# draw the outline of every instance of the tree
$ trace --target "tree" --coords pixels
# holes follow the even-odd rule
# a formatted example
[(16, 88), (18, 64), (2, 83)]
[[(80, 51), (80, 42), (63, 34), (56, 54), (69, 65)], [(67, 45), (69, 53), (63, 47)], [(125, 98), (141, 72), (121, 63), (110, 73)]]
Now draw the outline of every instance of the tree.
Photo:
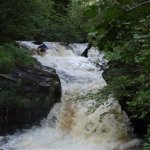
[(18, 40), (23, 38), (27, 38), (31, 39), (31, 37), (33, 37), (35, 30), (32, 17), (36, 14), (37, 6), (36, 2), (33, 0), (32, 1), (32, 2), (29, 0), (22, 1), (18, 0), (12, 0), (14, 1), (9, 0), (5, 1), (6, 0), (1, 0), (0, 5), (0, 27), (1, 31), (0, 32), (0, 38), (1, 42), (5, 41), (9, 41), (13, 39)]

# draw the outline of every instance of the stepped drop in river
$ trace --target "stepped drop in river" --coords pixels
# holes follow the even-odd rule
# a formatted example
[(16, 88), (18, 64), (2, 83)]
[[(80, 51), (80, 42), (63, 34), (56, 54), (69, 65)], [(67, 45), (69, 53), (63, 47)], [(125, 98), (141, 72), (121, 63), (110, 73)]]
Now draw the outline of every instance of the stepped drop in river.
[[(100, 89), (106, 85), (106, 83), (102, 77), (102, 71), (95, 66), (98, 61), (103, 61), (103, 55), (99, 51), (92, 47), (89, 51), (89, 58), (82, 57), (80, 56), (84, 50), (87, 46), (87, 44), (71, 44), (68, 46), (64, 46), (59, 43), (45, 42), (49, 49), (46, 54), (42, 56), (38, 55), (33, 55), (42, 65), (50, 67), (55, 68), (60, 78), (62, 87), (62, 94), (61, 103), (56, 104), (50, 112), (47, 118), (41, 121), (41, 127), (33, 127), (32, 129), (26, 130), (22, 133), (17, 133), (11, 136), (0, 137), (0, 150), (137, 150), (140, 144), (139, 140), (131, 138), (130, 133), (131, 135), (132, 130), (130, 127), (130, 123), (126, 113), (122, 111), (120, 106), (117, 101), (110, 97), (107, 101), (102, 104), (94, 111), (90, 111), (90, 108), (96, 107), (97, 102), (93, 99), (86, 98), (86, 94), (91, 93), (96, 93)], [(38, 47), (30, 42), (21, 42), (21, 44), (26, 46), (30, 49)], [(76, 100), (81, 96), (85, 96), (82, 100)]]

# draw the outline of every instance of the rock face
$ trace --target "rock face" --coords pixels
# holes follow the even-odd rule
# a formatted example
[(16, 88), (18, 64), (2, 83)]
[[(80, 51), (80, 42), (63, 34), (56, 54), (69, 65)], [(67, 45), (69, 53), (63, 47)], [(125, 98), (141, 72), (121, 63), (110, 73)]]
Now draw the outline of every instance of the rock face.
[(46, 67), (42, 67), (41, 65), (37, 65), (33, 67), (29, 67), (21, 65), (17, 65), (16, 69), (14, 69), (14, 71), (9, 74), (0, 74), (0, 135), (12, 132), (14, 132), (15, 129), (19, 129), (24, 128), (27, 126), (38, 124), (42, 118), (46, 117), (54, 103), (59, 102), (60, 102), (61, 94), (61, 86), (59, 78), (54, 69)]

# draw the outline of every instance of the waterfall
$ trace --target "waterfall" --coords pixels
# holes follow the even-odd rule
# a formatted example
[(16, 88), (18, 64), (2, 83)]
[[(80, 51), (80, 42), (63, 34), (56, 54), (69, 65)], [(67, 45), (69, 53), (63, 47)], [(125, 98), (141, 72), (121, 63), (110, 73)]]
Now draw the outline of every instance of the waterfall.
[[(41, 121), (41, 127), (33, 127), (32, 129), (26, 130), (22, 133), (17, 133), (11, 136), (4, 137), (0, 137), (1, 144), (0, 145), (0, 149), (5, 150), (78, 150), (135, 150), (135, 147), (138, 148), (140, 141), (131, 137), (132, 129), (130, 126), (130, 122), (125, 112), (121, 110), (119, 103), (111, 97), (106, 101), (97, 106), (97, 101), (93, 98), (88, 96), (88, 94), (95, 94), (102, 88), (107, 85), (102, 76), (102, 71), (95, 66), (99, 61), (103, 61), (103, 53), (100, 52), (94, 47), (89, 50), (89, 57), (85, 58), (80, 56), (88, 44), (69, 44), (67, 47), (59, 43), (45, 42), (49, 49), (47, 51), (43, 56), (37, 55), (36, 53), (32, 56), (37, 59), (42, 65), (50, 67), (55, 68), (60, 78), (62, 87), (62, 94), (61, 103), (55, 104), (47, 117)], [(37, 48), (37, 45), (35, 45), (31, 42), (20, 42), (25, 47), (27, 47), (32, 50)], [(90, 111), (90, 108), (94, 108), (94, 111)]]

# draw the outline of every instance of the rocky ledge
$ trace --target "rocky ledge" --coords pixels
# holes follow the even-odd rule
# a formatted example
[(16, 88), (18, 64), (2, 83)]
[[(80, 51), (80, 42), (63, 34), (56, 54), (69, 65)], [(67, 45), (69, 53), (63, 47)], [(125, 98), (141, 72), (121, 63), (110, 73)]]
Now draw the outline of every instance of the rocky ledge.
[(18, 64), (14, 70), (11, 73), (7, 74), (0, 74), (0, 135), (8, 134), (9, 133), (13, 133), (16, 129), (20, 129), (28, 127), (39, 124), (41, 119), (45, 117), (46, 117), (54, 103), (59, 102), (61, 97), (61, 86), (59, 78), (54, 69), (46, 67), (44, 67), (39, 64), (33, 67), (30, 67)]

